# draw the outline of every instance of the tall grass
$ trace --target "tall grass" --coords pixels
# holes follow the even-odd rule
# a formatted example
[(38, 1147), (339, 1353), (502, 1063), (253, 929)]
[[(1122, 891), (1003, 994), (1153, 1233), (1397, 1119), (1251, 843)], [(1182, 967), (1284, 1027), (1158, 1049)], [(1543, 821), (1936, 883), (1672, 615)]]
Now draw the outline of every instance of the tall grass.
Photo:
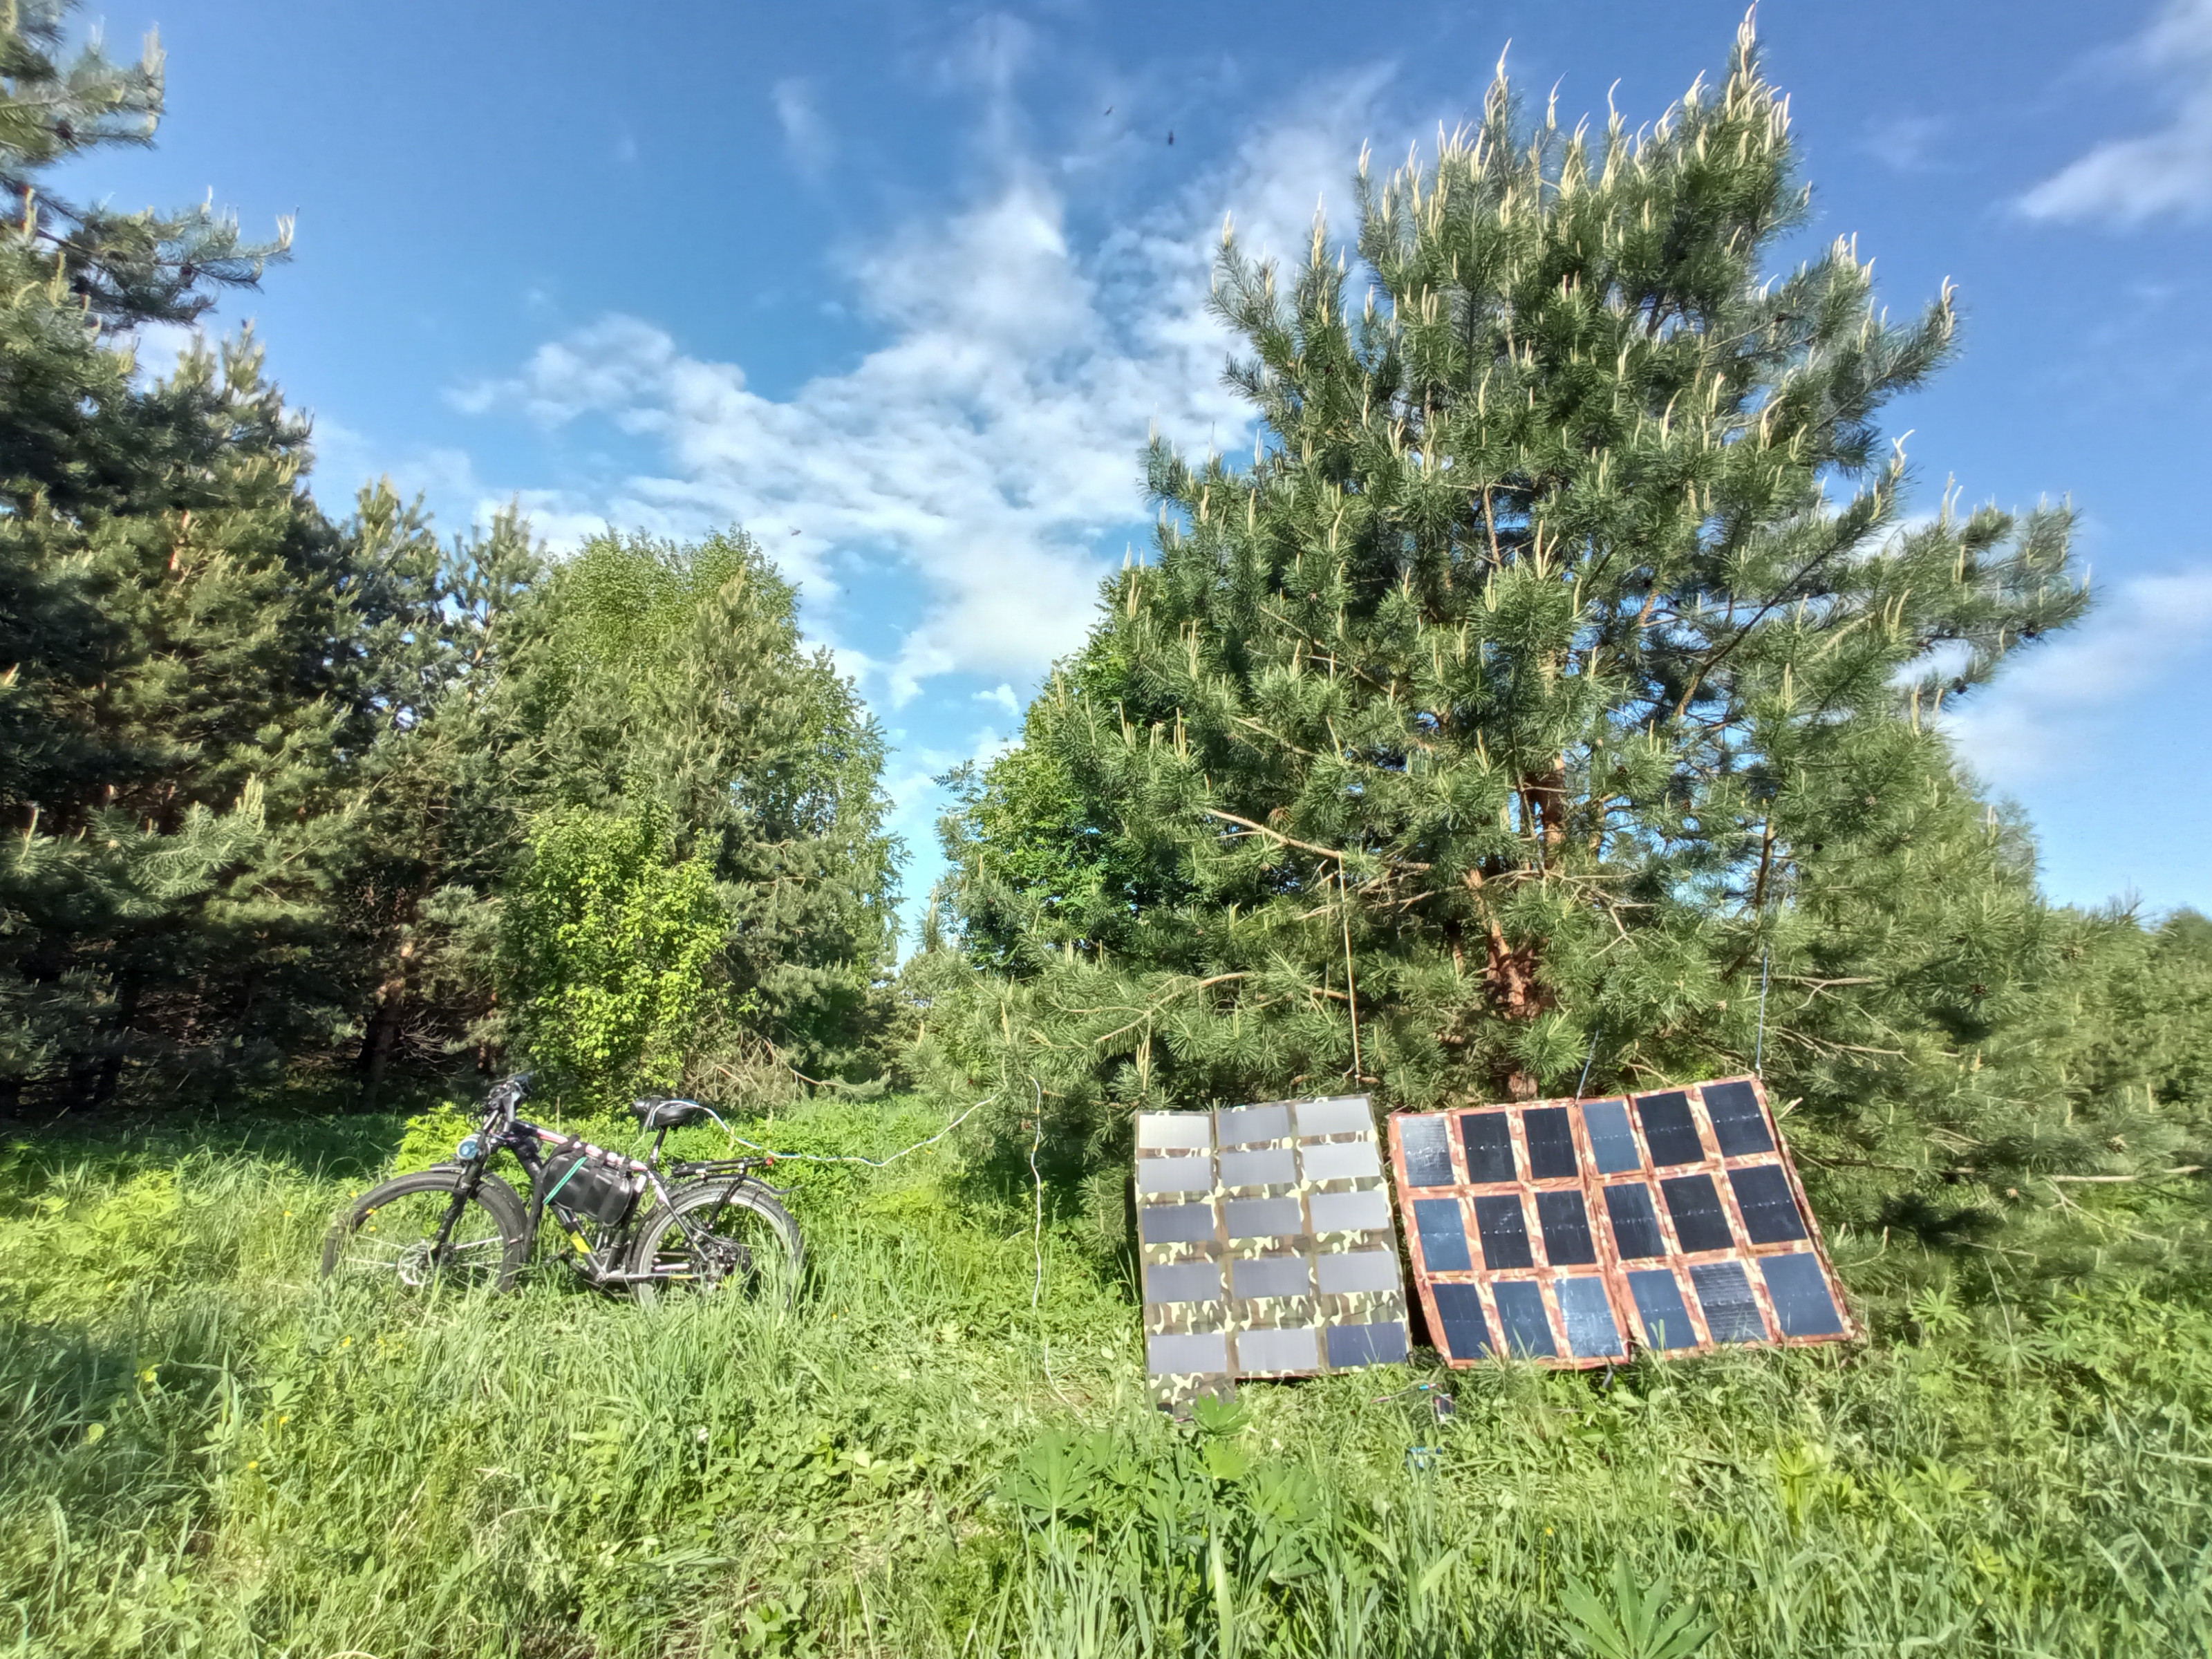
[[(1908, 1302), (1895, 1256), (1844, 1244), (1845, 1272), (1872, 1296), (1881, 1335), (1872, 1346), (1636, 1366), (1595, 1381), (1510, 1367), (1462, 1374), (1401, 1368), (1248, 1390), (1239, 1408), (1177, 1426), (1145, 1404), (1139, 1327), (1124, 1261), (1073, 1224), (1047, 1227), (1045, 1290), (1036, 1309), (1027, 1194), (994, 1194), (943, 1149), (880, 1173), (815, 1165), (795, 1173), (815, 1272), (794, 1309), (712, 1303), (642, 1311), (540, 1273), (517, 1296), (395, 1307), (319, 1287), (313, 1271), (328, 1214), (400, 1136), (396, 1120), (331, 1128), (266, 1124), (215, 1151), (129, 1136), (15, 1151), (0, 1171), (0, 1653), (245, 1655), (1012, 1654), (1404, 1655), (1652, 1652), (1666, 1623), (1708, 1653), (2212, 1654), (2212, 1322), (2186, 1283), (2027, 1292), (1918, 1262)], [(826, 1109), (775, 1125), (782, 1144), (884, 1151), (942, 1121), (912, 1103)]]

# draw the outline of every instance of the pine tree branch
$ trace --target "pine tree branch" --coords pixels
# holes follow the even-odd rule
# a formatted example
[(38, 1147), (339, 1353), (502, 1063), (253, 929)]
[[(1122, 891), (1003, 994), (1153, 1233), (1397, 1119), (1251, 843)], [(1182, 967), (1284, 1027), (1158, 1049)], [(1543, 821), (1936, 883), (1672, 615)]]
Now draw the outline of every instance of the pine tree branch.
[(1206, 815), (1238, 825), (1249, 831), (1266, 836), (1283, 845), (1308, 852), (1323, 858), (1341, 862), (1352, 856), (1376, 857), (1396, 869), (1415, 873), (1425, 872), (1433, 867), (1429, 864), (1376, 854), (1349, 854), (1297, 840), (1259, 823), (1216, 808), (1200, 806), (1200, 811)]
[[(1249, 972), (1236, 972), (1204, 978), (1182, 986), (1158, 998), (1138, 1012), (1138, 1018), (1113, 1030), (1092, 1040), (1091, 1047), (1100, 1046), (1146, 1023), (1170, 1003), (1182, 997), (1221, 983), (1240, 981), (1251, 976)], [(1064, 1012), (1082, 1013), (1104, 1012), (1101, 1009), (1067, 1009)]]
[(2204, 1166), (2193, 1164), (2162, 1170), (2129, 1175), (2045, 1175), (2039, 1178), (2052, 1183), (2086, 1184), (2121, 1184), (2160, 1180), (2200, 1173)]

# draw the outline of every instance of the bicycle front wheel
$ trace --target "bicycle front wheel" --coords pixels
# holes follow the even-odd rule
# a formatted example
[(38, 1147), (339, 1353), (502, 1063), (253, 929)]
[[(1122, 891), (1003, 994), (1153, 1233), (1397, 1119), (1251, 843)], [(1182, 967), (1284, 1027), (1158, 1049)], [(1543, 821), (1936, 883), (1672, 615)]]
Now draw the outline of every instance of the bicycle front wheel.
[(337, 1218), (325, 1242), (322, 1275), (404, 1291), (424, 1291), (434, 1287), (504, 1291), (524, 1264), (528, 1243), (527, 1215), (520, 1199), (503, 1180), (488, 1174), (479, 1176), (474, 1193), (463, 1196), (464, 1170), (443, 1166), (401, 1176), (371, 1189)]
[(708, 1179), (678, 1188), (665, 1203), (646, 1216), (628, 1261), (635, 1297), (651, 1306), (665, 1293), (684, 1291), (787, 1302), (794, 1297), (804, 1263), (804, 1245), (797, 1224), (773, 1194), (751, 1182)]

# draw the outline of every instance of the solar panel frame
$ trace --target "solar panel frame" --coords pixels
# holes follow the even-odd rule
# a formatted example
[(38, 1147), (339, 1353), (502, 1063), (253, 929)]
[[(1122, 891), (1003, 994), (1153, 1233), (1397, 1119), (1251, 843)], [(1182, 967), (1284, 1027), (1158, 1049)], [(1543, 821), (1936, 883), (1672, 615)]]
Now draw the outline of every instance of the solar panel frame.
[[(1649, 1090), (1643, 1095), (1547, 1100), (1390, 1116), (1386, 1122), (1392, 1170), (1403, 1204), (1417, 1202), (1426, 1222), (1441, 1220), (1446, 1199), (1456, 1206), (1468, 1260), (1462, 1266), (1443, 1228), (1409, 1228), (1407, 1243), (1416, 1291), (1446, 1363), (1463, 1368), (1493, 1356), (1510, 1323), (1500, 1317), (1498, 1285), (1535, 1284), (1552, 1330), (1553, 1352), (1537, 1362), (1564, 1369), (1617, 1363), (1617, 1355), (1573, 1352), (1557, 1285), (1564, 1279), (1601, 1278), (1622, 1346), (1680, 1358), (1743, 1344), (1718, 1342), (1698, 1294), (1698, 1276), (1717, 1286), (1734, 1275), (1691, 1271), (1723, 1262), (1739, 1264), (1763, 1328), (1758, 1345), (1782, 1346), (1857, 1340), (1862, 1334), (1832, 1268), (1821, 1232), (1759, 1079), (1741, 1077)], [(1834, 1328), (1791, 1335), (1778, 1312), (1763, 1264), (1789, 1255), (1810, 1255), (1833, 1306)], [(1754, 1243), (1733, 1178), (1739, 1171), (1779, 1169), (1804, 1231), (1802, 1237)], [(1597, 1261), (1551, 1262), (1536, 1194), (1578, 1191)], [(1708, 1182), (1727, 1229), (1726, 1243), (1686, 1250), (1661, 1182)], [(1531, 1177), (1524, 1114), (1567, 1108), (1577, 1168), (1574, 1176)], [(1496, 1201), (1510, 1194), (1518, 1201), (1529, 1244), (1528, 1263), (1493, 1267), (1484, 1254), (1476, 1200)], [(1694, 1340), (1670, 1329), (1664, 1350), (1649, 1341), (1632, 1275), (1669, 1274)], [(1662, 1249), (1659, 1255), (1624, 1255), (1607, 1188), (1644, 1187)], [(1474, 1291), (1487, 1331), (1482, 1353), (1462, 1355), (1448, 1340), (1437, 1285), (1463, 1285)], [(1747, 1140), (1742, 1090), (1747, 1086), (1769, 1146), (1733, 1156), (1725, 1154), (1703, 1091), (1727, 1085), (1730, 1136), (1740, 1146)], [(1476, 1140), (1495, 1150), (1497, 1119), (1506, 1120), (1514, 1179), (1474, 1181), (1464, 1122), (1480, 1118)], [(1434, 1176), (1432, 1123), (1442, 1125), (1451, 1182), (1413, 1188), (1405, 1153), (1410, 1139), (1429, 1148), (1427, 1174)], [(1674, 1162), (1657, 1165), (1638, 1101), (1652, 1096)], [(1465, 1292), (1454, 1291), (1451, 1329), (1473, 1340)], [(1606, 1167), (1601, 1166), (1585, 1108), (1604, 1108)], [(1780, 1270), (1802, 1298), (1812, 1287), (1802, 1268)], [(1802, 1329), (1827, 1322), (1793, 1301), (1793, 1322)], [(1638, 1164), (1625, 1167), (1618, 1124), (1624, 1117)], [(1692, 1147), (1672, 1096), (1682, 1097), (1698, 1156), (1687, 1158)], [(1527, 1327), (1528, 1291), (1515, 1291), (1512, 1298)], [(1739, 1299), (1728, 1304), (1734, 1330), (1743, 1320)], [(1575, 1294), (1588, 1334), (1589, 1295)], [(1749, 1181), (1754, 1191), (1771, 1177)]]
[[(1144, 1289), (1148, 1376), (1156, 1400), (1174, 1406), (1201, 1394), (1231, 1398), (1239, 1378), (1319, 1374), (1406, 1358), (1411, 1335), (1389, 1174), (1367, 1097), (1348, 1096), (1188, 1112), (1139, 1113), (1133, 1181)], [(1193, 1263), (1210, 1263), (1219, 1275), (1220, 1294), (1194, 1301), (1179, 1299), (1205, 1275), (1189, 1271)], [(1206, 1164), (1203, 1188), (1179, 1159)], [(1302, 1282), (1298, 1293), (1239, 1294), (1240, 1286), (1279, 1292)], [(1218, 1346), (1183, 1341), (1199, 1335), (1220, 1337)], [(1209, 1362), (1194, 1369), (1183, 1361), (1195, 1356)]]

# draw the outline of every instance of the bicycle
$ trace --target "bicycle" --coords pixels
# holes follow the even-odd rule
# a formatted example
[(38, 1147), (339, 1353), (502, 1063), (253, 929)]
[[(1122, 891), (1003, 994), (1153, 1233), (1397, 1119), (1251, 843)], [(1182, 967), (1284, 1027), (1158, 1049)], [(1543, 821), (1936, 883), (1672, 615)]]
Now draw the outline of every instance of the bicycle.
[[(570, 1247), (563, 1257), (588, 1285), (653, 1305), (666, 1290), (736, 1288), (744, 1294), (794, 1295), (805, 1256), (799, 1230), (774, 1188), (754, 1176), (769, 1158), (678, 1162), (661, 1171), (659, 1157), (670, 1130), (715, 1115), (699, 1102), (674, 1098), (640, 1098), (630, 1108), (654, 1139), (645, 1159), (631, 1158), (519, 1117), (533, 1076), (521, 1073), (490, 1090), (482, 1125), (459, 1144), (453, 1161), (386, 1181), (364, 1194), (336, 1219), (323, 1249), (322, 1277), (393, 1280), (410, 1291), (445, 1285), (508, 1291), (535, 1249), (542, 1222), (549, 1212)], [(513, 1156), (528, 1176), (529, 1202), (489, 1165), (502, 1151)]]

